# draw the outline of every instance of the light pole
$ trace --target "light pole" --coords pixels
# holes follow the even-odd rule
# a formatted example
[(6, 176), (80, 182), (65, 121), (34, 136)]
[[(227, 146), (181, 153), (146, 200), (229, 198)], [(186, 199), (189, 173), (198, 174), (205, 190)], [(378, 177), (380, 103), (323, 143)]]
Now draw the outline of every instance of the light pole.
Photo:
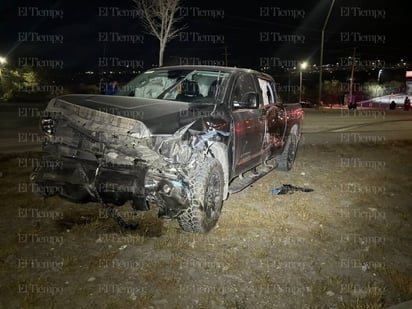
[(322, 29), (321, 34), (321, 38), (320, 57), (319, 76), (319, 91), (318, 96), (319, 104), (318, 106), (322, 105), (322, 77), (323, 63), (323, 59), (324, 39), (324, 34), (330, 15), (332, 11), (333, 5), (334, 7), (335, 0), (332, 0), (330, 5), (329, 10)]
[(300, 64), (300, 82), (299, 99), (299, 103), (302, 102), (302, 72), (307, 66), (307, 62), (305, 61)]

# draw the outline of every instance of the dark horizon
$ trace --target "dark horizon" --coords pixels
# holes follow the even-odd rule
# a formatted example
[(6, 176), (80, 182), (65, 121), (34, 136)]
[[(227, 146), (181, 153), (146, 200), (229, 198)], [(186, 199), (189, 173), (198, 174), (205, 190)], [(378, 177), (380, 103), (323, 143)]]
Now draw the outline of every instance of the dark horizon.
[[(18, 67), (24, 64), (35, 67), (51, 67), (54, 62), (57, 68), (91, 70), (109, 68), (122, 69), (128, 65), (138, 70), (149, 68), (158, 63), (158, 41), (145, 32), (138, 18), (134, 15), (133, 2), (101, 1), (63, 3), (63, 1), (20, 1), (13, 3), (6, 1), (1, 4), (2, 20), (2, 40), (0, 44), (0, 56), (7, 57), (9, 65)], [(164, 64), (211, 64), (247, 67), (257, 69), (264, 65), (289, 67), (306, 60), (311, 64), (319, 64), (321, 31), (332, 1), (303, 1), (295, 0), (285, 4), (280, 1), (260, 1), (249, 6), (239, 4), (235, 8), (217, 1), (208, 1), (207, 5), (199, 4), (195, 1), (183, 1), (177, 15), (187, 27), (166, 47)], [(407, 61), (408, 49), (404, 47), (404, 33), (402, 29), (405, 10), (381, 1), (349, 1), (335, 1), (325, 32), (324, 49), (324, 63), (343, 63), (353, 54), (355, 46), (356, 57), (370, 63), (380, 60), (383, 64)]]

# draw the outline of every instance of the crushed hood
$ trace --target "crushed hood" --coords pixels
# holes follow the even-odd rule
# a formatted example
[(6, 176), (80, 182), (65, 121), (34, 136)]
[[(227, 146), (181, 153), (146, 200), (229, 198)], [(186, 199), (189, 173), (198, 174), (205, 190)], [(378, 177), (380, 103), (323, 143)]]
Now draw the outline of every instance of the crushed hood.
[(214, 105), (202, 103), (198, 104), (164, 100), (148, 99), (132, 97), (97, 95), (64, 95), (57, 98), (49, 104), (58, 105), (63, 105), (67, 103), (106, 113), (140, 121), (147, 127), (152, 134), (172, 134), (185, 125), (192, 122), (197, 119), (209, 114), (213, 109)]

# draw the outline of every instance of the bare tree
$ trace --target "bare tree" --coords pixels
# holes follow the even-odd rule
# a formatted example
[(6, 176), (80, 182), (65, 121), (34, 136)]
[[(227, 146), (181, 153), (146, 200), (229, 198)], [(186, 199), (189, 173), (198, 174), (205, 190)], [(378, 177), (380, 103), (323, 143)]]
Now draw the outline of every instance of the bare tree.
[(179, 8), (180, 0), (132, 0), (136, 4), (136, 8), (143, 24), (148, 34), (156, 37), (159, 41), (160, 48), (159, 49), (159, 66), (163, 66), (163, 56), (167, 43), (173, 39), (184, 27), (177, 27), (177, 23), (182, 18), (174, 16)]

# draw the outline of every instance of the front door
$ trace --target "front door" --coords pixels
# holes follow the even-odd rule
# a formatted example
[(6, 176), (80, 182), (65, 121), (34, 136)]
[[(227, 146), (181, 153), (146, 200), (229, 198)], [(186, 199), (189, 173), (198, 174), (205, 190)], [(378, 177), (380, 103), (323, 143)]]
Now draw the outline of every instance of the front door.
[(255, 82), (252, 75), (248, 74), (242, 74), (237, 78), (232, 92), (230, 101), (232, 106), (233, 114), (235, 139), (234, 140), (234, 170), (237, 175), (246, 171), (257, 165), (261, 161), (262, 151), (262, 146), (265, 128), (265, 119), (259, 107), (259, 97)]

